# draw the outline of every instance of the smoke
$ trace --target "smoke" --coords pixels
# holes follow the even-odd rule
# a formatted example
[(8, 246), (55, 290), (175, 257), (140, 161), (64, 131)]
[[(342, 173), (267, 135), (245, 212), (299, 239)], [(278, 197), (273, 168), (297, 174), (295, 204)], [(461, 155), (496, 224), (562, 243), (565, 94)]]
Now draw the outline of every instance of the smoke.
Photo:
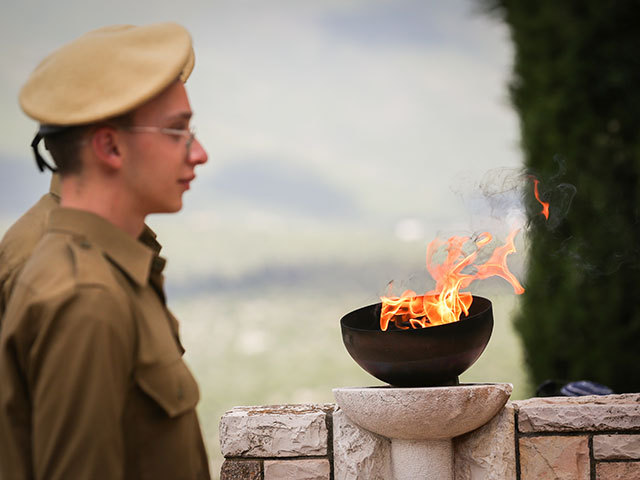
[[(455, 231), (439, 230), (435, 239), (428, 239), (424, 246), (426, 250), (428, 242), (437, 241), (442, 244), (433, 251), (433, 263), (439, 265), (445, 262), (449, 251), (447, 240), (453, 237), (468, 238), (460, 250), (462, 258), (474, 253), (476, 260), (465, 268), (462, 273), (472, 275), (477, 272), (477, 266), (485, 263), (491, 256), (494, 250), (504, 245), (509, 234), (516, 230), (525, 231), (527, 226), (527, 217), (525, 209), (524, 193), (532, 184), (526, 173), (516, 169), (498, 168), (487, 172), (478, 178), (468, 174), (456, 177), (453, 192), (463, 204), (469, 219), (455, 219), (457, 224), (467, 227)], [(411, 290), (420, 294), (435, 289), (436, 283), (423, 264), (420, 273), (405, 277), (401, 280), (389, 282), (384, 295), (399, 295), (405, 290)], [(519, 253), (509, 255), (510, 270), (520, 277), (524, 267), (524, 255)], [(521, 252), (526, 251), (524, 238), (521, 233), (516, 239), (516, 251)], [(485, 238), (486, 231), (494, 238), (480, 249), (479, 244), (480, 237)], [(499, 282), (491, 281), (493, 288), (512, 288), (503, 280)], [(487, 279), (475, 283), (487, 283)]]
[[(548, 231), (554, 231), (562, 224), (569, 214), (573, 200), (577, 193), (577, 189), (573, 184), (562, 181), (567, 169), (566, 166), (566, 160), (561, 155), (557, 154), (552, 158), (557, 167), (557, 171), (548, 178), (542, 178), (533, 171), (527, 172), (527, 177), (532, 180), (537, 178), (540, 182), (539, 189), (540, 200), (549, 203), (549, 217), (545, 223), (545, 226)], [(524, 192), (525, 198), (530, 197), (530, 192)]]
[[(472, 231), (490, 231), (503, 237), (514, 229), (529, 230), (532, 221), (538, 221), (538, 216), (545, 220), (544, 227), (550, 231), (556, 230), (564, 221), (570, 212), (573, 200), (578, 189), (570, 183), (560, 181), (566, 170), (565, 160), (557, 155), (554, 159), (558, 166), (556, 172), (548, 179), (540, 178), (535, 172), (512, 168), (498, 168), (490, 170), (478, 178), (462, 175), (456, 179), (455, 183), (451, 188), (454, 194), (462, 201), (469, 216), (469, 224)], [(549, 218), (543, 218), (543, 206), (542, 202), (549, 203)], [(535, 200), (534, 187), (535, 180), (539, 180), (538, 189), (540, 201)]]
[[(473, 236), (483, 232), (490, 232), (494, 237), (493, 243), (496, 247), (502, 244), (509, 234), (515, 230), (519, 232), (515, 240), (516, 252), (508, 257), (509, 269), (521, 280), (526, 274), (526, 254), (530, 246), (530, 231), (534, 226), (545, 231), (549, 235), (561, 235), (561, 228), (570, 213), (577, 189), (574, 185), (565, 181), (566, 163), (562, 157), (557, 156), (553, 159), (556, 164), (556, 170), (551, 176), (543, 177), (532, 171), (514, 168), (498, 168), (490, 170), (481, 175), (464, 174), (457, 177), (451, 189), (463, 204), (468, 215), (468, 224)], [(481, 262), (487, 254), (483, 252), (477, 259)], [(546, 210), (543, 204), (548, 204), (548, 219), (544, 214)], [(567, 247), (572, 242), (567, 239)]]
[[(636, 238), (640, 222), (640, 210), (629, 210), (628, 206), (620, 203), (626, 201), (613, 193), (589, 197), (584, 190), (580, 198), (577, 186), (567, 181), (567, 160), (559, 154), (553, 157), (555, 169), (551, 174), (544, 175), (531, 170), (501, 168), (492, 170), (477, 178), (459, 178), (452, 189), (464, 204), (469, 215), (469, 226), (474, 231), (490, 231), (499, 239), (514, 229), (520, 229), (518, 253), (527, 252), (534, 228), (537, 236), (547, 237), (555, 247), (548, 252), (549, 257), (567, 259), (581, 275), (592, 277), (613, 275), (624, 267), (638, 268), (640, 264), (640, 246), (628, 241), (629, 237)], [(576, 226), (586, 219), (570, 217), (579, 198), (580, 216), (585, 216), (585, 211), (600, 212), (588, 221), (597, 229), (597, 234), (587, 238), (579, 234)], [(544, 217), (543, 203), (548, 203), (548, 218)], [(621, 212), (629, 216), (627, 223), (622, 219)], [(536, 182), (539, 201), (535, 198)]]
[[(610, 220), (615, 217), (619, 219), (620, 212), (625, 210), (616, 195), (611, 195), (604, 209), (594, 207), (595, 202), (604, 200), (583, 195), (580, 199), (581, 208), (601, 212), (597, 217), (588, 221), (597, 227), (599, 234), (590, 238), (575, 235), (571, 223), (562, 228), (570, 214), (572, 205), (578, 194), (577, 187), (562, 180), (567, 172), (566, 159), (560, 155), (555, 155), (553, 160), (557, 168), (556, 172), (549, 177), (541, 194), (542, 199), (551, 203), (549, 222), (535, 225), (546, 230), (546, 234), (552, 237), (561, 246), (549, 254), (555, 258), (568, 258), (578, 272), (587, 277), (609, 276), (615, 274), (624, 266), (632, 265), (636, 269), (640, 264), (640, 247), (631, 247), (624, 240), (640, 223), (637, 212), (622, 225)], [(581, 222), (585, 219), (573, 219), (572, 222)], [(531, 223), (536, 220), (532, 218)]]
[[(511, 232), (518, 231), (515, 241), (516, 252), (508, 256), (509, 270), (522, 280), (526, 275), (528, 251), (535, 231), (536, 238), (547, 237), (554, 246), (547, 254), (552, 258), (569, 260), (575, 267), (574, 273), (592, 277), (612, 275), (627, 264), (640, 264), (640, 248), (616, 248), (617, 226), (611, 226), (606, 218), (594, 219), (594, 223), (610, 240), (610, 250), (602, 257), (607, 247), (576, 235), (575, 219), (570, 217), (579, 197), (581, 210), (591, 200), (579, 196), (578, 187), (567, 180), (567, 162), (560, 154), (553, 157), (555, 169), (552, 173), (544, 175), (536, 171), (512, 168), (497, 168), (475, 176), (468, 172), (457, 176), (451, 186), (452, 193), (461, 201), (468, 216), (467, 220), (460, 219), (467, 229), (455, 232), (439, 231), (436, 238), (444, 240), (455, 235), (469, 237), (469, 248), (473, 249), (475, 240), (486, 231), (494, 237), (490, 244), (477, 252), (477, 260), (474, 265), (482, 264), (491, 254), (493, 250), (503, 245)], [(416, 288), (416, 276), (388, 286), (397, 293), (407, 288), (420, 292), (421, 288)], [(628, 225), (632, 229), (640, 226), (640, 214), (637, 208)], [(439, 261), (445, 256), (447, 250), (443, 249), (433, 258)], [(418, 278), (430, 277), (425, 269)], [(465, 272), (471, 274), (475, 268), (472, 264)]]
[[(596, 225), (599, 233), (592, 238), (580, 233), (585, 219), (575, 218), (577, 214), (584, 215), (585, 210), (599, 211), (588, 202), (603, 201), (589, 198), (585, 190), (579, 198), (577, 186), (568, 181), (567, 162), (560, 154), (553, 157), (554, 172), (544, 174), (530, 170), (510, 168), (497, 168), (475, 176), (469, 172), (457, 176), (451, 187), (452, 192), (461, 201), (468, 216), (467, 220), (459, 219), (468, 229), (454, 232), (438, 231), (437, 238), (444, 241), (454, 236), (461, 236), (470, 238), (461, 252), (468, 254), (477, 249), (475, 262), (464, 270), (464, 274), (474, 274), (478, 265), (484, 264), (496, 248), (501, 248), (511, 232), (518, 231), (514, 241), (516, 252), (508, 255), (508, 270), (521, 280), (525, 278), (528, 265), (528, 253), (534, 236), (549, 245), (548, 258), (571, 262), (573, 274), (590, 278), (613, 275), (621, 269), (630, 265), (636, 268), (640, 265), (640, 246), (636, 245), (630, 247), (628, 241), (630, 230), (640, 227), (640, 209), (631, 210), (631, 217), (627, 223), (620, 220), (620, 205), (613, 204), (605, 210), (610, 216), (591, 219), (591, 224)], [(430, 287), (433, 283), (426, 269), (418, 276), (422, 282), (416, 282), (416, 275), (402, 282), (391, 283), (388, 288), (398, 294), (406, 288), (422, 293), (426, 290), (415, 287), (427, 279)], [(509, 286), (501, 278), (474, 283), (474, 290), (502, 289)], [(484, 232), (490, 233), (494, 239), (488, 245), (478, 249), (476, 241)], [(444, 261), (448, 254), (448, 247), (439, 247), (433, 258), (436, 263)]]
[(560, 226), (569, 213), (573, 199), (577, 193), (577, 189), (574, 185), (567, 183), (561, 183), (546, 189), (542, 188), (540, 195), (542, 200), (549, 203), (549, 217), (545, 225), (548, 230), (554, 230)]

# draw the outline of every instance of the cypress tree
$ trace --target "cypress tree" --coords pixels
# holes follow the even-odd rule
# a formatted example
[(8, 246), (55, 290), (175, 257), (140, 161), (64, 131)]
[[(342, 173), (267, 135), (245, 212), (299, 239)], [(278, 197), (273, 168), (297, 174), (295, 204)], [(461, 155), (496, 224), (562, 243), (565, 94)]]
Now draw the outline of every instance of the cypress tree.
[(603, 1), (599, 0), (484, 0), (483, 4), (508, 24), (514, 46), (515, 56), (510, 88), (512, 102), (520, 117), (521, 141), (526, 170), (539, 178), (541, 199), (550, 202), (549, 221), (540, 214), (540, 204), (533, 200), (527, 201), (530, 249), (524, 295), (514, 322), (522, 340), (531, 381), (536, 385), (547, 379), (566, 380), (588, 379), (605, 384), (619, 393), (640, 391), (640, 135), (640, 2), (632, 0)]

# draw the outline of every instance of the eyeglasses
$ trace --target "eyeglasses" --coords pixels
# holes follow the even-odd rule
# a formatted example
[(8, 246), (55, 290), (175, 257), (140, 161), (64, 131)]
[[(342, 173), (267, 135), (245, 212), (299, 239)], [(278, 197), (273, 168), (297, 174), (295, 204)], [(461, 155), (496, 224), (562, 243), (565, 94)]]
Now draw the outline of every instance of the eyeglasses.
[(135, 133), (160, 133), (173, 136), (179, 136), (187, 138), (185, 144), (187, 157), (189, 156), (191, 147), (195, 138), (196, 133), (194, 127), (190, 127), (189, 129), (180, 129), (151, 126), (121, 126), (119, 129)]

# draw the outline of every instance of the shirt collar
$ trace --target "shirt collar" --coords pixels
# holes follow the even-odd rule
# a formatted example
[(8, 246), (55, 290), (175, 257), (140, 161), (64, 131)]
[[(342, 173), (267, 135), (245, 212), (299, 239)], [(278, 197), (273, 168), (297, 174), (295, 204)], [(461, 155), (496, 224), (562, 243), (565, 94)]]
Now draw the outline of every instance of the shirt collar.
[(133, 238), (107, 220), (90, 212), (62, 207), (51, 210), (47, 231), (61, 231), (70, 233), (99, 247), (109, 259), (125, 272), (131, 279), (141, 286), (145, 286), (148, 282), (153, 262), (158, 257), (152, 247), (148, 246)]
[(50, 187), (50, 193), (59, 200), (61, 196), (61, 187), (59, 174), (55, 173), (53, 173), (51, 178)]
[[(157, 240), (157, 234), (145, 223), (143, 231), (138, 239), (138, 240), (152, 249), (155, 253), (159, 253), (162, 247), (160, 243)], [(61, 183), (59, 173), (53, 173), (51, 179), (49, 193), (54, 196), (55, 200), (59, 203), (61, 198)]]
[(146, 224), (145, 224), (142, 232), (138, 238), (138, 240), (148, 247), (152, 249), (158, 255), (162, 248), (161, 244), (157, 240), (157, 236), (155, 232)]

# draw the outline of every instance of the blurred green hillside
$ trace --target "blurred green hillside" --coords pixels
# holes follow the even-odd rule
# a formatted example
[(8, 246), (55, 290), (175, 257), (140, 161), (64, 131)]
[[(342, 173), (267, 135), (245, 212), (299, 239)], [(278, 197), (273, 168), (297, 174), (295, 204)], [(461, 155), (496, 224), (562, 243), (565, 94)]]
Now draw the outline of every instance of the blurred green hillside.
[[(169, 263), (168, 276), (169, 303), (181, 322), (183, 342), (187, 350), (186, 358), (200, 383), (202, 395), (200, 410), (214, 471), (218, 473), (221, 460), (218, 441), (218, 422), (221, 415), (233, 406), (309, 402), (333, 402), (332, 388), (344, 386), (379, 385), (378, 381), (366, 373), (351, 359), (343, 346), (339, 324), (340, 318), (353, 309), (379, 301), (378, 295), (384, 293), (388, 281), (395, 279), (401, 284), (419, 290), (429, 284), (423, 265), (425, 241), (401, 242), (391, 234), (386, 237), (356, 228), (337, 230), (316, 228), (313, 232), (244, 232), (226, 229), (193, 236), (185, 232), (165, 231), (158, 225), (164, 243), (182, 245), (183, 256), (207, 254), (205, 261), (211, 269), (219, 262), (219, 271), (204, 272), (188, 281), (188, 276), (176, 275), (183, 280), (172, 280), (173, 269), (180, 271), (180, 265)], [(498, 280), (475, 284), (474, 293), (490, 298), (494, 306), (495, 323), (492, 338), (484, 354), (460, 380), (464, 382), (511, 382), (514, 386), (513, 398), (526, 398), (532, 389), (525, 382), (519, 341), (512, 330), (511, 318), (519, 302), (509, 288)], [(234, 270), (226, 262), (237, 265)]]

